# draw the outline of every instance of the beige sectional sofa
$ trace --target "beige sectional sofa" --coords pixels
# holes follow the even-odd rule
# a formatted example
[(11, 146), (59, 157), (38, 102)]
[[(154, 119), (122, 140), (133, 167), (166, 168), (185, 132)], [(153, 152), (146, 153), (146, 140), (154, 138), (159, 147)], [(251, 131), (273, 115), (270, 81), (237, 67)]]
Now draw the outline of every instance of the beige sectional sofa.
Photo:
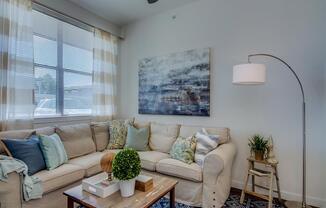
[[(151, 131), (150, 140), (151, 151), (139, 152), (143, 173), (161, 175), (177, 179), (179, 182), (176, 188), (176, 195), (177, 201), (193, 206), (212, 207), (222, 207), (229, 194), (231, 183), (231, 173), (233, 160), (236, 152), (235, 147), (231, 142), (228, 128), (205, 128), (208, 132), (220, 135), (221, 143), (217, 148), (209, 153), (205, 158), (203, 168), (195, 163), (189, 165), (177, 160), (171, 159), (168, 153), (174, 141), (179, 135), (186, 137), (192, 135), (202, 128), (198, 126), (172, 125), (142, 122), (135, 122), (136, 127), (150, 126)], [(0, 182), (0, 198), (1, 208), (38, 207), (66, 207), (66, 199), (62, 193), (66, 189), (81, 183), (82, 179), (98, 173), (101, 171), (99, 163), (101, 157), (108, 152), (117, 152), (121, 150), (110, 150), (106, 149), (108, 142), (108, 127), (106, 123), (94, 123), (90, 124), (82, 124), (66, 126), (50, 127), (32, 130), (25, 130), (0, 132), (0, 138), (25, 138), (34, 132), (49, 135), (57, 132), (60, 136), (62, 140), (69, 158), (69, 162), (51, 171), (43, 170), (35, 174), (42, 181), (44, 192), (43, 198), (26, 202), (23, 201), (21, 206), (21, 197), (20, 176), (15, 173), (10, 173), (8, 183)], [(0, 154), (4, 150), (0, 148)]]

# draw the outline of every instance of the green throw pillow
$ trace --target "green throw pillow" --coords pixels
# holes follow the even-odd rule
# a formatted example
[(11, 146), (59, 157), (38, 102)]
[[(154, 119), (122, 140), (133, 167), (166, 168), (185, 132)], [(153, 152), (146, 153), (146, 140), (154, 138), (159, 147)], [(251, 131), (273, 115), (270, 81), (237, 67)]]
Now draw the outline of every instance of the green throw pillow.
[(138, 151), (145, 151), (149, 150), (148, 144), (149, 140), (149, 129), (148, 127), (144, 128), (140, 128), (138, 129), (131, 125), (129, 125), (128, 128), (127, 138), (125, 148), (131, 148)]
[(45, 135), (39, 135), (40, 144), (41, 150), (42, 150), (46, 165), (48, 170), (52, 170), (68, 161), (68, 158), (63, 144), (58, 134), (55, 133), (49, 136)]
[(196, 139), (193, 137), (186, 138), (182, 137), (179, 136), (175, 142), (174, 143), (170, 151), (170, 154), (173, 159), (179, 160), (188, 164), (189, 164), (193, 163), (194, 159), (195, 150), (196, 146)]
[(124, 146), (126, 142), (126, 140), (128, 129), (128, 125), (133, 125), (134, 121), (133, 120), (135, 119), (130, 119), (126, 120), (113, 120), (109, 122), (109, 133), (110, 137), (108, 146), (106, 147), (109, 149), (122, 149)]

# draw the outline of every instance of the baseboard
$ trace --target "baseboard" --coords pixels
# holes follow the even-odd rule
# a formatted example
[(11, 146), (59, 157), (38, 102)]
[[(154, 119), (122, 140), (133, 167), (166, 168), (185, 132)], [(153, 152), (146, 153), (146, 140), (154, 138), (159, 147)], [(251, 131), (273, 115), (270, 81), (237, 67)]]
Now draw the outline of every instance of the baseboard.
[[(311, 205), (319, 207), (325, 207), (326, 203), (326, 199), (319, 198), (317, 197), (307, 196), (307, 201), (309, 205)], [(286, 200), (291, 200), (300, 201), (301, 199), (301, 195), (296, 193), (284, 191), (281, 191), (282, 198)], [(242, 189), (244, 185), (244, 184), (242, 181), (232, 180), (232, 187), (239, 189)], [(248, 187), (251, 188), (251, 184), (252, 183), (248, 184)]]

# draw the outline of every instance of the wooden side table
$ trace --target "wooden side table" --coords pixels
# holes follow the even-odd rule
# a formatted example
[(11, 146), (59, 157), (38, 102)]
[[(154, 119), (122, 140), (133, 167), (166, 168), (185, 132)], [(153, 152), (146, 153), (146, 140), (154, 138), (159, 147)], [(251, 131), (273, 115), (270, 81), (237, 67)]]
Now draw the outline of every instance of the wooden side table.
[[(273, 194), (274, 191), (278, 194), (278, 198), (280, 202), (282, 202), (280, 190), (280, 187), (278, 174), (277, 167), (278, 161), (277, 161), (273, 163), (266, 161), (268, 160), (259, 161), (252, 157), (250, 157), (246, 160), (248, 160), (248, 172), (245, 178), (245, 184), (241, 194), (240, 203), (244, 203), (245, 194), (249, 194), (266, 200), (270, 203), (268, 203), (268, 208), (272, 208)], [(258, 184), (255, 183), (255, 176), (259, 177), (266, 178), (269, 180), (269, 187), (262, 186)], [(268, 196), (255, 192), (255, 187), (256, 187), (270, 191)], [(267, 170), (263, 170), (261, 169), (255, 168), (255, 163), (264, 164)], [(252, 189), (251, 191), (247, 190), (247, 187), (249, 180), (250, 175), (252, 178)], [(277, 190), (273, 190), (273, 183), (274, 177), (275, 175)]]

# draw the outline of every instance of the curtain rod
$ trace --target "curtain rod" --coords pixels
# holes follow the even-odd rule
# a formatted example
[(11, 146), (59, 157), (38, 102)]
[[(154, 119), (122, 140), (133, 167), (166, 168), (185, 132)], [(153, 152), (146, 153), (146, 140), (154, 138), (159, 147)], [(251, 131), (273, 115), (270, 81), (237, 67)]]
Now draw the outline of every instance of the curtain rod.
[[(101, 28), (99, 28), (82, 20), (76, 18), (60, 11), (56, 9), (54, 9), (46, 5), (35, 0), (32, 0), (33, 6), (36, 10), (40, 10), (44, 12), (44, 9), (58, 14), (64, 18), (65, 18), (64, 20), (70, 19), (71, 20), (78, 25), (74, 24), (73, 25), (81, 27), (90, 31), (93, 32), (95, 28), (98, 29), (100, 29), (110, 33), (120, 38), (121, 39), (123, 39), (120, 34), (116, 34), (110, 31), (105, 30)], [(68, 21), (68, 23), (71, 23), (71, 21)], [(54, 16), (57, 18), (58, 18), (57, 16), (53, 15)], [(36, 8), (34, 6), (35, 4)]]

